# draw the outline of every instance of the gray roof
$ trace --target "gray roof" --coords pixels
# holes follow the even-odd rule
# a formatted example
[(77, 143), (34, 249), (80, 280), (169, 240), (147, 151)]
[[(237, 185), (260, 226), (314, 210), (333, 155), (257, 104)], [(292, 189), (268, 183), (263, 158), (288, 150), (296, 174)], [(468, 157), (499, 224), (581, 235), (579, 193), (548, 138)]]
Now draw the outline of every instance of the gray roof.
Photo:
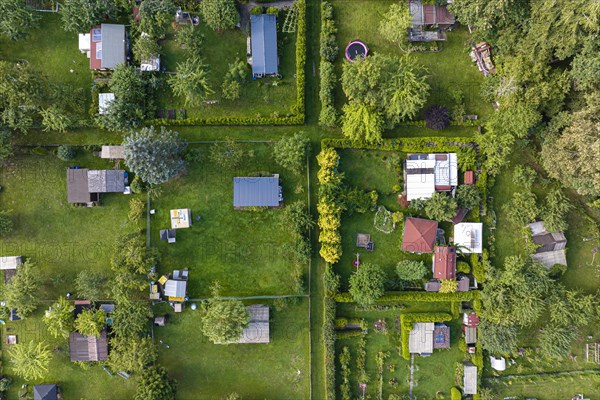
[(464, 364), (464, 378), (463, 385), (464, 391), (463, 389), (464, 394), (477, 394), (477, 367), (471, 364)]
[(477, 328), (475, 327), (465, 327), (465, 340), (466, 344), (472, 344), (476, 343), (477, 339)]
[(91, 201), (91, 197), (88, 188), (88, 169), (73, 169), (67, 168), (66, 172), (67, 174), (67, 191), (68, 203), (87, 203)]
[(56, 400), (58, 396), (58, 388), (56, 384), (45, 384), (41, 385), (34, 385), (34, 400)]
[(543, 220), (528, 224), (532, 232), (532, 239), (535, 244), (539, 246), (536, 250), (532, 257), (534, 261), (544, 264), (547, 268), (551, 268), (553, 265), (558, 264), (567, 265), (566, 254), (565, 249), (567, 242), (565, 235), (561, 232), (548, 232), (545, 227)]
[(125, 186), (125, 171), (121, 170), (90, 170), (88, 173), (88, 189), (90, 193), (124, 192)]
[(101, 67), (113, 69), (119, 64), (124, 64), (126, 61), (126, 43), (125, 26), (118, 24), (101, 24), (102, 44), (102, 52)]
[(434, 327), (435, 324), (432, 322), (428, 322), (424, 323), (414, 323), (414, 327), (409, 336), (409, 353), (426, 354), (431, 354), (433, 351), (433, 347), (434, 341), (433, 337)]
[(183, 280), (178, 280), (168, 279), (165, 285), (164, 292), (165, 296), (172, 297), (176, 297), (178, 298), (185, 297), (186, 291), (187, 282)]
[(22, 258), (21, 256), (3, 256), (5, 257), (0, 257), (0, 270), (12, 270), (17, 269), (17, 267), (23, 263)]
[(236, 343), (245, 344), (253, 343), (264, 344), (269, 343), (270, 339), (269, 314), (269, 307), (265, 305), (257, 304), (246, 307), (246, 309), (250, 316), (250, 324), (244, 329), (240, 338)]
[(102, 145), (101, 154), (101, 158), (106, 159), (124, 159), (124, 146), (120, 145), (111, 146), (107, 145), (103, 146)]
[(100, 361), (108, 359), (108, 350), (107, 333), (104, 329), (101, 334), (100, 338), (93, 336), (85, 336), (77, 332), (72, 332), (70, 335), (70, 355), (71, 361)]
[(233, 203), (234, 207), (245, 207), (260, 206), (275, 207), (279, 205), (279, 181), (278, 177), (234, 177), (234, 196)]
[(261, 75), (278, 74), (278, 68), (277, 43), (276, 16), (272, 14), (262, 14), (258, 15), (251, 15), (251, 35), (252, 57), (252, 69), (253, 75)]

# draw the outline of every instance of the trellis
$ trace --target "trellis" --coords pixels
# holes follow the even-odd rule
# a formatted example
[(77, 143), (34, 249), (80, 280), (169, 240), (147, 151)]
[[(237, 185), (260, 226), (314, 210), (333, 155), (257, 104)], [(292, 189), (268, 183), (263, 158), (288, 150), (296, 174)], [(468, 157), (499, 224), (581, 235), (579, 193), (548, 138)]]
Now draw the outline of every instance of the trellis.
[(287, 33), (292, 33), (296, 32), (298, 19), (298, 8), (296, 3), (294, 2), (291, 6), (287, 14), (282, 28), (282, 32)]

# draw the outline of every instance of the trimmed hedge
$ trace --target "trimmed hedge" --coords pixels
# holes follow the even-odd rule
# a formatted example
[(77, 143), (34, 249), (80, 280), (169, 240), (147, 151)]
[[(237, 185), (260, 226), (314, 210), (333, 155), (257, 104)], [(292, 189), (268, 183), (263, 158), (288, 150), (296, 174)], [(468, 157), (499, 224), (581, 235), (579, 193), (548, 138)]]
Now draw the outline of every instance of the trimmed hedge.
[(319, 96), (321, 107), (319, 118), (319, 124), (329, 127), (335, 127), (337, 120), (337, 113), (334, 103), (334, 96), (336, 83), (337, 79), (335, 73), (333, 61), (335, 61), (338, 51), (335, 34), (337, 31), (333, 17), (333, 6), (329, 3), (325, 1), (321, 3), (321, 21), (320, 44), (320, 54), (321, 58), (319, 70), (320, 80), (320, 85)]
[(465, 137), (416, 137), (412, 138), (406, 138), (384, 139), (379, 143), (372, 143), (358, 142), (347, 139), (322, 139), (322, 147), (344, 148), (399, 151), (407, 153), (432, 152), (459, 152), (464, 148), (471, 148), (479, 145), (473, 138)]
[(452, 315), (447, 313), (409, 313), (400, 315), (401, 329), (401, 352), (404, 359), (408, 360), (410, 359), (409, 344), (409, 335), (413, 328), (415, 322), (443, 322), (452, 320)]
[(334, 328), (334, 322), (336, 314), (336, 303), (332, 298), (326, 297), (324, 299), (324, 310), (323, 333), (324, 356), (325, 378), (325, 382), (326, 400), (336, 400), (335, 379), (335, 346), (336, 334)]
[(211, 117), (176, 119), (155, 119), (146, 121), (147, 125), (178, 126), (215, 125), (298, 125), (304, 124), (305, 118), (305, 75), (306, 53), (306, 0), (297, 0), (296, 5), (298, 9), (296, 46), (296, 104), (291, 107), (290, 115), (283, 117)]
[[(426, 291), (402, 291), (400, 292), (387, 292), (375, 302), (378, 303), (389, 303), (413, 301), (416, 302), (454, 302), (471, 301), (479, 298), (479, 291), (456, 292), (452, 293), (424, 292)], [(346, 292), (342, 293), (339, 293), (334, 296), (335, 301), (339, 303), (351, 303), (354, 301), (350, 293)]]
[(355, 330), (350, 330), (340, 331), (336, 332), (336, 338), (339, 339), (345, 339), (350, 338), (359, 337), (363, 336), (363, 331), (359, 329), (353, 329)]

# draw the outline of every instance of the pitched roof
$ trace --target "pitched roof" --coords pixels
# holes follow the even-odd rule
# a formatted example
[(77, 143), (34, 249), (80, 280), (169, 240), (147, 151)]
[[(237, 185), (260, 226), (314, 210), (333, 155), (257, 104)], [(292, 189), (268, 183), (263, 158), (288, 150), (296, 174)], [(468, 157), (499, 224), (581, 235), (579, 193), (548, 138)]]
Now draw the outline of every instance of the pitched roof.
[(455, 246), (437, 246), (434, 248), (433, 265), (433, 271), (435, 279), (456, 279), (456, 250)]
[(125, 171), (121, 170), (88, 170), (88, 191), (91, 193), (124, 192), (125, 188)]
[(124, 64), (126, 61), (126, 45), (125, 26), (120, 24), (101, 24), (102, 46), (101, 68), (106, 68), (113, 69), (119, 64)]
[(463, 253), (474, 253), (478, 254), (482, 253), (483, 243), (483, 223), (468, 223), (461, 223), (454, 225), (454, 242), (458, 248), (460, 246)]
[(402, 244), (402, 250), (417, 253), (432, 253), (435, 244), (438, 222), (419, 218), (407, 217), (405, 223)]
[(433, 333), (433, 349), (441, 349), (450, 348), (450, 328), (446, 325), (442, 323), (435, 323)]
[(58, 394), (58, 388), (56, 384), (44, 384), (42, 385), (34, 385), (34, 400), (57, 400)]
[(183, 280), (177, 280), (169, 279), (166, 283), (164, 288), (164, 292), (165, 296), (177, 298), (185, 297), (186, 293), (187, 281)]
[(470, 285), (470, 280), (468, 276), (464, 275), (457, 279), (457, 291), (462, 292), (464, 292), (469, 291)]
[(67, 168), (66, 172), (67, 178), (67, 191), (68, 203), (87, 203), (91, 201), (91, 196), (88, 187), (88, 169), (75, 169)]
[(465, 327), (465, 340), (466, 344), (475, 344), (477, 341), (477, 328), (475, 327)]
[(90, 336), (85, 336), (77, 332), (72, 332), (70, 335), (70, 353), (71, 361), (100, 361), (108, 359), (108, 343), (106, 330), (103, 330), (100, 337)]
[(467, 185), (473, 185), (475, 182), (475, 178), (474, 171), (468, 170), (470, 171), (465, 171), (464, 176), (464, 184)]
[(259, 206), (274, 207), (279, 206), (279, 179), (276, 175), (271, 177), (234, 177), (233, 181), (234, 185), (234, 190), (233, 207), (246, 207)]
[(561, 232), (548, 232), (545, 227), (543, 221), (538, 221), (528, 225), (532, 232), (532, 239), (535, 244), (539, 246), (532, 255), (532, 259), (543, 264), (550, 269), (553, 265), (558, 264), (567, 265), (567, 262), (565, 249), (567, 242), (565, 235)]
[(475, 312), (470, 312), (472, 313), (464, 313), (463, 316), (463, 324), (466, 326), (470, 327), (474, 327), (478, 326), (479, 322), (479, 318)]
[(261, 14), (259, 15), (251, 15), (251, 35), (252, 57), (252, 69), (253, 75), (266, 75), (278, 73), (277, 40), (276, 17), (274, 14)]
[(106, 159), (123, 159), (125, 158), (124, 153), (124, 146), (120, 145), (115, 145), (117, 146), (102, 146), (101, 153), (101, 158)]
[(463, 390), (464, 394), (477, 394), (477, 367), (471, 364), (463, 364), (464, 369)]

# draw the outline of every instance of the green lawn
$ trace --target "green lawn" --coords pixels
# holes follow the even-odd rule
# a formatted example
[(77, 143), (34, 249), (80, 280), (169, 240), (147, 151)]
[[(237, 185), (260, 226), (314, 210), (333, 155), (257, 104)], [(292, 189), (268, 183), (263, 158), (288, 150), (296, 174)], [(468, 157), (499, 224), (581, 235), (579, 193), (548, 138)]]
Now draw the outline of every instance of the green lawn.
[(309, 399), (309, 341), (308, 300), (303, 300), (280, 311), (270, 306), (270, 344), (247, 344), (215, 345), (208, 341), (200, 332), (201, 327), (200, 312), (188, 309), (181, 314), (174, 315), (165, 327), (156, 328), (154, 332), (156, 341), (163, 340), (170, 348), (161, 346), (159, 350), (159, 363), (165, 366), (178, 382), (177, 398), (198, 400), (203, 399), (221, 399), (231, 392), (237, 392), (245, 399)]
[[(186, 109), (188, 117), (240, 117), (271, 116), (274, 112), (282, 116), (288, 114), (296, 99), (295, 64), (295, 34), (278, 32), (280, 61), (279, 72), (283, 79), (279, 80), (269, 78), (252, 80), (250, 66), (248, 66), (248, 73), (247, 82), (242, 85), (240, 99), (233, 101), (221, 98), (221, 86), (229, 67), (236, 59), (246, 60), (246, 33), (239, 29), (217, 33), (202, 23), (195, 28), (200, 30), (204, 36), (202, 59), (210, 66), (209, 77), (209, 85), (215, 93), (209, 96), (206, 100), (220, 100), (220, 104), (195, 107), (188, 107), (182, 99), (174, 96), (167, 84), (158, 97), (159, 107), (166, 109)], [(174, 32), (171, 32), (163, 43), (163, 65), (169, 72), (176, 72), (178, 63), (184, 61), (187, 56), (186, 52), (177, 45), (174, 39)], [(278, 80), (277, 87), (273, 85)]]
[[(85, 93), (86, 103), (85, 111), (89, 108), (92, 82), (92, 74), (89, 67), (89, 59), (78, 50), (78, 35), (63, 30), (60, 15), (55, 13), (37, 13), (40, 18), (38, 25), (25, 40), (12, 41), (0, 36), (0, 59), (12, 61), (26, 60), (38, 71), (48, 77), (49, 82), (65, 87), (69, 87), (73, 90), (83, 89)], [(87, 118), (84, 114), (81, 118)]]
[(2, 351), (2, 357), (3, 375), (9, 376), (13, 381), (8, 394), (8, 399), (18, 399), (18, 391), (22, 384), (27, 383), (30, 397), (33, 398), (33, 385), (45, 383), (58, 383), (65, 399), (87, 399), (91, 400), (132, 399), (136, 388), (136, 383), (134, 378), (126, 380), (116, 375), (110, 376), (97, 364), (87, 364), (84, 368), (70, 361), (69, 347), (68, 340), (55, 338), (48, 334), (46, 327), (41, 318), (43, 314), (45, 306), (41, 306), (35, 314), (25, 320), (13, 322), (7, 322), (2, 328), (3, 336), (16, 333), (19, 343), (35, 342), (44, 341), (53, 352), (53, 356), (46, 375), (43, 379), (27, 382), (13, 374), (9, 354), (9, 345), (6, 345), (4, 339), (0, 344)]
[[(162, 256), (160, 271), (165, 273), (186, 267), (190, 269), (190, 283), (188, 294), (192, 297), (210, 296), (210, 284), (216, 280), (220, 281), (224, 295), (246, 296), (251, 295), (275, 295), (294, 294), (293, 280), (290, 276), (291, 266), (282, 250), (282, 246), (293, 241), (290, 234), (279, 225), (281, 209), (269, 209), (261, 211), (242, 211), (233, 209), (233, 177), (238, 176), (254, 176), (258, 173), (279, 173), (285, 202), (306, 201), (306, 176), (290, 174), (273, 162), (271, 143), (242, 144), (247, 153), (252, 152), (253, 156), (245, 158), (240, 168), (223, 170), (209, 160), (210, 144), (198, 145), (201, 161), (188, 164), (185, 175), (164, 185), (161, 196), (151, 203), (156, 212), (151, 221), (151, 232), (152, 244), (158, 247)], [(192, 228), (177, 230), (177, 241), (174, 245), (159, 241), (159, 230), (170, 227), (169, 210), (177, 208), (191, 208), (193, 221)], [(198, 215), (201, 219), (196, 221)]]
[(502, 381), (496, 381), (485, 385), (491, 387), (498, 398), (503, 398), (515, 396), (522, 396), (528, 398), (535, 398), (539, 400), (551, 400), (562, 399), (567, 400), (580, 393), (586, 398), (595, 399), (600, 398), (600, 375), (592, 375), (557, 377), (546, 377), (542, 379), (523, 378), (515, 379), (506, 379)]
[[(480, 88), (484, 78), (470, 58), (468, 54), (470, 50), (470, 36), (466, 28), (461, 28), (447, 33), (448, 40), (444, 42), (442, 51), (435, 53), (426, 53), (416, 52), (410, 55), (427, 68), (428, 72), (428, 82), (431, 87), (430, 96), (425, 108), (433, 104), (452, 106), (452, 101), (449, 96), (451, 90), (459, 89), (464, 93), (466, 113), (478, 114), (480, 118), (484, 118), (490, 114), (492, 110), (491, 105), (485, 102), (480, 95)], [(336, 62), (338, 76), (341, 76), (342, 66), (345, 61), (344, 51), (349, 42), (356, 39), (362, 40), (369, 48), (370, 52), (381, 52), (389, 54), (401, 54), (401, 50), (395, 45), (384, 40), (379, 34), (377, 28), (382, 15), (386, 12), (390, 5), (397, 2), (391, 0), (363, 0), (350, 2), (341, 0), (332, 0), (336, 25), (338, 29), (338, 37), (339, 54)], [(339, 107), (346, 101), (340, 86), (335, 96)]]
[(78, 272), (96, 270), (109, 276), (110, 272), (109, 259), (116, 235), (124, 228), (130, 226), (127, 217), (130, 197), (117, 193), (104, 194), (101, 199), (101, 206), (92, 208), (76, 207), (67, 204), (66, 181), (66, 167), (72, 165), (93, 168), (113, 168), (114, 164), (96, 157), (80, 149), (78, 159), (65, 163), (52, 154), (42, 156), (29, 154), (17, 155), (8, 162), (1, 171), (0, 182), (2, 189), (0, 196), (0, 209), (12, 210), (15, 224), (14, 231), (3, 239), (0, 248), (0, 256), (21, 255), (32, 260), (37, 266), (43, 285), (41, 299), (55, 299), (69, 291), (74, 292), (73, 282)]

